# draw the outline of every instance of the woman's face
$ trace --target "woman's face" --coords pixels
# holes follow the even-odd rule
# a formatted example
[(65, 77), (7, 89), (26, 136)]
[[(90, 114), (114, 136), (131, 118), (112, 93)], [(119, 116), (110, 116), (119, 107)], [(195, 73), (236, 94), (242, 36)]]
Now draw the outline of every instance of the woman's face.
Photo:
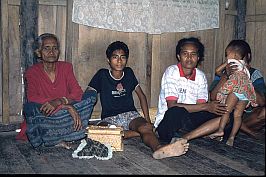
[(39, 50), (41, 56), (40, 56), (44, 62), (46, 62), (50, 63), (58, 61), (59, 56), (60, 52), (58, 47), (58, 43), (57, 43), (56, 39), (52, 38), (47, 38), (43, 40), (43, 44), (40, 50), (40, 52)]
[(111, 69), (117, 71), (122, 71), (126, 65), (127, 64), (127, 60), (128, 60), (124, 51), (120, 49), (118, 50), (113, 51), (113, 52), (110, 59), (108, 60), (110, 65)]
[(179, 60), (181, 64), (184, 69), (193, 69), (197, 66), (199, 58), (198, 55), (198, 49), (194, 44), (190, 43), (189, 43), (187, 44), (186, 44), (181, 48), (180, 55), (178, 55)]
[(226, 59), (231, 59), (242, 60), (243, 58), (240, 54), (240, 53), (232, 49), (228, 48), (229, 49), (226, 49), (225, 53)]

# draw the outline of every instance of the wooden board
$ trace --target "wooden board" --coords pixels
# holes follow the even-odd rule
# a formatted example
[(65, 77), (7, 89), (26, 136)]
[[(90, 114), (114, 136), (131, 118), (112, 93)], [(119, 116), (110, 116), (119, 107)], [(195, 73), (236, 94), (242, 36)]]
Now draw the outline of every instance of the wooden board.
[[(0, 170), (1, 174), (84, 174), (109, 175), (113, 174), (140, 175), (213, 175), (240, 176), (261, 176), (265, 175), (265, 142), (252, 139), (243, 134), (239, 135), (236, 140), (235, 147), (233, 148), (217, 141), (204, 138), (200, 138), (195, 140), (190, 141), (190, 146), (189, 150), (185, 155), (178, 157), (173, 157), (160, 160), (156, 160), (152, 158), (152, 150), (143, 144), (140, 138), (135, 138), (124, 140), (124, 151), (120, 152), (113, 152), (113, 157), (108, 160), (97, 160), (96, 158), (88, 159), (74, 159), (71, 155), (74, 150), (68, 150), (61, 148), (47, 148), (41, 147), (34, 150), (29, 143), (21, 142), (15, 140), (15, 132), (2, 133), (0, 135)], [(74, 145), (77, 147), (78, 143)]]

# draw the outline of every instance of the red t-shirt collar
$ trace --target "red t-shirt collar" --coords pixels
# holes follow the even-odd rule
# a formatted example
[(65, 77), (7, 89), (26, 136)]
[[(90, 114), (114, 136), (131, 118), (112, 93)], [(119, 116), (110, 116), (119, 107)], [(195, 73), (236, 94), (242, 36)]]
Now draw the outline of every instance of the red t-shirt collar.
[[(178, 63), (177, 65), (179, 69), (180, 77), (185, 77), (184, 72), (182, 68), (181, 63)], [(191, 75), (188, 79), (194, 81), (195, 81), (196, 73), (196, 68), (194, 68)]]

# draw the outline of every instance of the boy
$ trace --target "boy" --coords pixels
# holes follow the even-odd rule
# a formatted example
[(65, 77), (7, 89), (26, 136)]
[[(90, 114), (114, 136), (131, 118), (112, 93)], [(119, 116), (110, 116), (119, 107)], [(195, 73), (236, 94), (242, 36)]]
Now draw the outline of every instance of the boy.
[[(150, 120), (147, 101), (145, 96), (135, 76), (133, 71), (130, 67), (126, 67), (127, 61), (128, 63), (129, 51), (128, 46), (124, 43), (120, 41), (117, 41), (110, 44), (106, 50), (107, 62), (109, 63), (110, 69), (100, 69), (94, 76), (90, 82), (87, 89), (95, 91), (100, 94), (100, 99), (102, 108), (100, 125), (105, 125), (110, 124), (123, 127), (125, 136), (123, 138), (127, 138), (140, 135), (144, 143), (154, 151), (153, 156), (156, 159), (160, 159), (168, 157), (184, 155), (187, 152), (189, 144), (183, 138), (174, 143), (163, 146), (160, 144), (153, 130), (153, 127)], [(141, 107), (145, 118), (141, 117), (134, 105), (133, 95), (131, 94), (135, 91), (140, 101)]]

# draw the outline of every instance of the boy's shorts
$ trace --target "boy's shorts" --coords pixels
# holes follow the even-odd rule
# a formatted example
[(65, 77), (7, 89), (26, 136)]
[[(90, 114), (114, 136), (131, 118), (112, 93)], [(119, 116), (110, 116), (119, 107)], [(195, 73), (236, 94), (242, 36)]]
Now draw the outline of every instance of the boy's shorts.
[(98, 122), (97, 125), (98, 125), (103, 122), (106, 122), (111, 125), (122, 126), (123, 128), (123, 130), (129, 130), (129, 126), (130, 122), (136, 118), (141, 117), (143, 117), (136, 111), (128, 111), (130, 112), (121, 113), (115, 116), (113, 116), (107, 117)]

